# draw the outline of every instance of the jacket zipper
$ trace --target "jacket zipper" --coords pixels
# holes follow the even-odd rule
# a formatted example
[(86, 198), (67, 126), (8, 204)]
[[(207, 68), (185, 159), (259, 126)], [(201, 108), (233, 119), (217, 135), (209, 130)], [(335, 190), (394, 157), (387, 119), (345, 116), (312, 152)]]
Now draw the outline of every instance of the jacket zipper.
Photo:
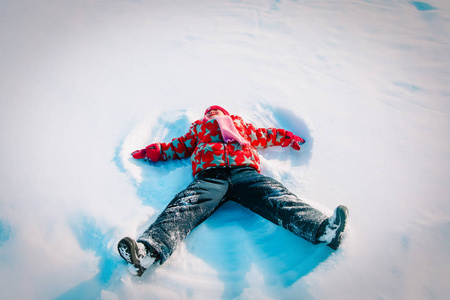
[(224, 147), (225, 151), (224, 152), (225, 158), (225, 162), (227, 167), (231, 167), (229, 165), (228, 152), (227, 154), (228, 150), (227, 147), (227, 143), (224, 143)]

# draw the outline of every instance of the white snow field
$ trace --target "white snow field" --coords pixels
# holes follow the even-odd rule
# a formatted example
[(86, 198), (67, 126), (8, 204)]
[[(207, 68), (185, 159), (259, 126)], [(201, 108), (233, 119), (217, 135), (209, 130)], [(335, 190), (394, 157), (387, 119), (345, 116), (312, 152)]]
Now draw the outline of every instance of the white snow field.
[[(414, 299), (448, 299), (450, 287), (450, 2), (445, 0), (353, 0), (349, 1), (271, 0), (66, 0), (1, 0), (0, 5), (0, 265), (0, 299)], [(339, 203), (348, 206), (351, 215), (342, 248), (334, 252), (324, 245), (315, 246), (231, 202), (194, 230), (164, 265), (148, 270), (140, 279), (129, 274), (115, 247), (123, 236), (139, 237), (177, 192), (185, 188), (192, 180), (189, 160), (150, 164), (132, 159), (130, 153), (151, 143), (181, 136), (209, 105), (218, 104), (260, 127), (285, 127), (307, 140), (301, 151), (276, 148), (261, 150), (262, 172), (279, 180), (297, 195), (329, 214)]]

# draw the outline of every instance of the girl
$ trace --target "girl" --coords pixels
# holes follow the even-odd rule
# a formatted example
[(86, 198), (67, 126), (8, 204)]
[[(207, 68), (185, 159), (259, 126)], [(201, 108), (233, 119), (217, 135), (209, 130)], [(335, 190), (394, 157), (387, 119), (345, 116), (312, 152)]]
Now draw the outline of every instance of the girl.
[(144, 159), (154, 162), (191, 157), (194, 180), (186, 189), (177, 194), (155, 221), (137, 240), (127, 237), (123, 238), (118, 245), (119, 254), (130, 264), (129, 270), (134, 274), (140, 276), (154, 262), (161, 264), (168, 259), (176, 248), (194, 228), (205, 220), (227, 201), (232, 200), (276, 224), (281, 226), (314, 244), (325, 243), (333, 249), (337, 249), (340, 244), (348, 215), (348, 209), (341, 205), (336, 208), (332, 217), (328, 218), (322, 213), (301, 200), (275, 179), (260, 174), (260, 161), (256, 149), (274, 146), (291, 147), (298, 151), (305, 140), (284, 129), (268, 128), (256, 128), (251, 124), (246, 122), (239, 116), (231, 115), (222, 107), (216, 105), (207, 108), (203, 118), (194, 122), (188, 133), (167, 143), (154, 143), (141, 150), (133, 151), (132, 156), (136, 159)]

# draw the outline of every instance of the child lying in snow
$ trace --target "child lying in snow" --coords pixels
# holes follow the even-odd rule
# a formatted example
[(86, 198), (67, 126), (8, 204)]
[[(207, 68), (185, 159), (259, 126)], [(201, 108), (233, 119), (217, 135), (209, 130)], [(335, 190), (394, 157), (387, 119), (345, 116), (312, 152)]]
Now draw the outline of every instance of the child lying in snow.
[(255, 128), (251, 123), (245, 123), (241, 117), (231, 115), (221, 106), (212, 106), (207, 109), (203, 118), (193, 123), (188, 133), (181, 137), (173, 139), (170, 143), (156, 143), (131, 153), (135, 159), (146, 159), (153, 162), (191, 157), (194, 180), (186, 189), (178, 193), (156, 220), (136, 241), (128, 237), (122, 239), (118, 245), (119, 254), (129, 263), (135, 275), (141, 276), (145, 269), (155, 262), (161, 264), (168, 259), (175, 249), (193, 229), (205, 220), (227, 201), (232, 200), (276, 224), (281, 226), (314, 244), (325, 243), (333, 249), (337, 249), (341, 241), (348, 214), (347, 208), (341, 205), (336, 208), (332, 217), (328, 218), (319, 211), (305, 203), (274, 179), (260, 174), (260, 162), (256, 149), (274, 146), (291, 147), (298, 151), (305, 140), (284, 129), (268, 128)]

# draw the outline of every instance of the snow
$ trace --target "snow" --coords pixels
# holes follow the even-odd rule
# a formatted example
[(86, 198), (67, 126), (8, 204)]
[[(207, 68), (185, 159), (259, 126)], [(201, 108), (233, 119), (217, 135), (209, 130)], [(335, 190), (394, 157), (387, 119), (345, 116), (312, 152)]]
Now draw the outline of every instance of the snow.
[[(0, 299), (446, 299), (450, 293), (450, 181), (450, 115), (450, 5), (447, 0), (413, 1), (399, 0), (307, 1), (231, 0), (113, 1), (99, 0), (57, 1), (4, 0), (0, 2), (0, 142)], [(218, 104), (260, 127), (278, 126), (294, 131), (307, 141), (300, 151), (273, 148), (261, 151), (263, 173), (280, 180), (297, 195), (329, 214), (340, 203), (349, 207), (350, 223), (343, 246), (335, 253), (323, 245), (315, 246), (233, 203), (229, 203), (196, 229), (164, 265), (150, 269), (140, 278), (130, 276), (115, 247), (123, 236), (138, 237), (172, 198), (192, 180), (189, 160), (150, 164), (132, 160), (129, 153), (157, 141), (168, 141), (187, 132), (190, 122), (201, 117), (207, 106)]]

